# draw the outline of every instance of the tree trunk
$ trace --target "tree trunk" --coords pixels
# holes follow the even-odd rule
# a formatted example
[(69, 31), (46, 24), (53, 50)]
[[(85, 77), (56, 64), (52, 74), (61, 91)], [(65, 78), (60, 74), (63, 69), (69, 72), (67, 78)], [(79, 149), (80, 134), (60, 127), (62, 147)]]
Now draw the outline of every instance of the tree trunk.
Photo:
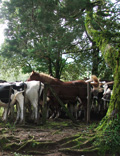
[(97, 140), (97, 143), (101, 151), (105, 152), (112, 152), (113, 154), (120, 153), (119, 147), (120, 137), (120, 48), (116, 46), (116, 47), (112, 45), (114, 45), (111, 41), (110, 35), (111, 36), (112, 36), (111, 32), (104, 29), (101, 30), (101, 28), (97, 29), (96, 30), (94, 26), (93, 22), (94, 23), (93, 10), (92, 5), (90, 8), (90, 5), (87, 9), (86, 16), (86, 28), (88, 32), (93, 38), (96, 43), (99, 47), (106, 62), (112, 69), (114, 76), (114, 82), (113, 91), (109, 105), (109, 107), (105, 117), (102, 120), (96, 130), (97, 130), (96, 136)]
[(91, 62), (93, 62), (92, 67), (92, 75), (100, 76), (99, 75), (98, 71), (99, 61), (99, 48), (96, 47), (96, 43), (94, 42), (91, 43), (93, 44), (92, 47), (93, 47), (92, 58), (93, 61)]
[(49, 57), (48, 64), (48, 70), (50, 75), (53, 76), (52, 67), (51, 59)]
[(60, 64), (61, 58), (60, 54), (61, 56), (60, 52), (57, 52), (56, 61), (55, 73), (56, 73), (55, 77), (59, 79), (60, 79)]
[(56, 63), (56, 76), (55, 77), (59, 79), (60, 79), (60, 69), (59, 60), (57, 60)]
[(116, 66), (114, 70), (114, 82), (113, 93), (110, 104), (107, 114), (107, 116), (111, 116), (116, 118), (118, 113), (119, 117), (120, 115), (120, 67), (119, 63), (120, 61), (120, 57), (119, 59), (118, 57), (119, 61), (117, 60), (116, 59), (116, 63), (117, 61)]
[[(104, 122), (106, 122), (110, 121), (111, 117), (116, 117), (118, 113), (119, 116), (120, 114), (120, 55), (120, 51), (116, 50), (114, 46), (113, 48), (109, 43), (109, 40), (106, 38), (104, 38), (108, 36), (104, 34), (106, 33), (102, 31), (101, 32), (94, 29), (94, 28), (91, 21), (93, 20), (93, 16), (92, 11), (93, 13), (92, 6), (90, 9), (90, 6), (87, 10), (86, 23), (86, 29), (91, 36), (93, 36), (93, 38), (96, 42), (100, 49), (107, 64), (109, 64), (110, 65), (114, 72), (114, 84), (112, 97), (109, 106), (108, 111), (106, 115), (106, 119), (108, 120)], [(99, 38), (98, 36), (99, 33)], [(103, 34), (105, 35), (102, 35)]]

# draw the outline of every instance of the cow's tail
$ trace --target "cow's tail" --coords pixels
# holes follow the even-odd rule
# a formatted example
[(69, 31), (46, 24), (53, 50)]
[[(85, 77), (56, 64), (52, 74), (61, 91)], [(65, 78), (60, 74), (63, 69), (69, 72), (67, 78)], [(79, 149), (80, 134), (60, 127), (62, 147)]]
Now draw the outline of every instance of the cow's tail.
[(10, 106), (14, 105), (16, 101), (16, 97), (20, 94), (24, 92), (24, 90), (20, 92), (18, 92), (16, 93), (12, 100), (10, 104)]

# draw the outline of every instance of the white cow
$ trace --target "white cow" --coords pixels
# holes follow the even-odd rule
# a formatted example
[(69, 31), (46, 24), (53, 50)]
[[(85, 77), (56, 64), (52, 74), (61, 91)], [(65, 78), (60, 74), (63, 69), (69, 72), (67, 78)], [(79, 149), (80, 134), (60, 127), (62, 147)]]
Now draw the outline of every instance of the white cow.
[(41, 96), (42, 92), (44, 88), (44, 84), (39, 81), (27, 81), (29, 82), (25, 82), (26, 86), (27, 86), (25, 90), (25, 94), (23, 95), (21, 95), (21, 98), (19, 95), (19, 100), (18, 100), (19, 102), (17, 114), (17, 120), (15, 121), (18, 121), (20, 117), (20, 122), (25, 122), (23, 121), (24, 119), (24, 103), (25, 101), (25, 106), (30, 105), (32, 106), (32, 113), (31, 117), (36, 123), (38, 119), (38, 106), (39, 100)]

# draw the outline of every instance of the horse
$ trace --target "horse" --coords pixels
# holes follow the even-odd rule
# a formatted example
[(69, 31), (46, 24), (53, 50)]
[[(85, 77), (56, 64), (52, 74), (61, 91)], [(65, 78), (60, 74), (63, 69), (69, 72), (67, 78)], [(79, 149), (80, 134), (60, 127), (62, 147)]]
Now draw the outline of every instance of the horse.
[[(34, 71), (33, 70), (30, 76), (27, 80), (28, 81), (30, 81), (35, 80), (40, 81), (45, 84), (46, 83), (50, 84), (50, 85), (54, 90), (58, 96), (64, 104), (70, 103), (74, 103), (76, 101), (76, 97), (80, 98), (82, 102), (83, 107), (84, 105), (84, 110), (86, 110), (87, 100), (87, 83), (83, 80), (78, 80), (65, 82), (53, 77), (48, 75), (49, 74), (42, 73), (38, 73)], [(57, 100), (52, 94), (50, 90), (48, 90), (48, 95), (46, 96), (48, 96), (50, 100), (49, 102), (51, 107), (56, 109), (57, 112), (59, 112), (60, 106), (57, 101)]]

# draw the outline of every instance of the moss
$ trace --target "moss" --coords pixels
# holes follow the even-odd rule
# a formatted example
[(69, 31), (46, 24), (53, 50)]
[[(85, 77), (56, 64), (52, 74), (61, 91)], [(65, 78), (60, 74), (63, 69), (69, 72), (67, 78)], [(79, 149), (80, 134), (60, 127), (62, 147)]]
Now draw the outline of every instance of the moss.
[(12, 143), (6, 144), (4, 145), (3, 149), (6, 150), (18, 149), (20, 146), (20, 144), (13, 142)]
[[(120, 155), (120, 148), (119, 150), (120, 142), (120, 117), (117, 113), (116, 118), (114, 117), (110, 118), (106, 118), (102, 121), (101, 126), (100, 124), (97, 128), (96, 138), (93, 144), (100, 148), (99, 152), (101, 153), (101, 155), (107, 154), (105, 153), (110, 153), (114, 154), (119, 153)], [(104, 128), (103, 126), (104, 124)]]
[(7, 139), (8, 138), (3, 136), (0, 140), (0, 147), (2, 147), (2, 149), (5, 145), (5, 144), (9, 142), (9, 140)]
[(95, 156), (99, 155), (98, 154), (99, 148), (97, 147), (96, 147), (93, 146), (89, 147), (81, 149), (77, 149), (65, 148), (58, 150), (68, 154), (70, 153), (70, 154), (74, 153), (74, 155), (79, 154), (79, 155), (84, 154), (85, 154), (89, 153), (90, 155), (90, 152), (93, 156), (94, 154), (91, 153), (96, 152), (95, 153), (95, 155)]
[(38, 142), (34, 140), (29, 140), (31, 141), (27, 141), (22, 144), (17, 150), (18, 151), (22, 151), (20, 150), (27, 149), (25, 150), (30, 149), (31, 151), (31, 149), (35, 150), (36, 149), (44, 149), (45, 147), (46, 151), (48, 146), (53, 146), (54, 148), (55, 143), (53, 142)]
[(52, 120), (49, 122), (48, 120), (45, 125), (40, 126), (41, 129), (47, 128), (48, 129), (54, 129), (52, 128), (58, 129), (62, 129), (68, 127), (74, 127), (72, 128), (79, 126), (78, 122), (77, 124), (76, 124), (69, 120), (63, 120), (65, 121), (58, 119), (56, 120)]
[(92, 131), (92, 134), (90, 128), (87, 132), (87, 134), (85, 130), (84, 132), (78, 134), (77, 136), (76, 134), (76, 138), (72, 138), (68, 140), (64, 141), (66, 142), (62, 144), (60, 151), (67, 152), (71, 152), (69, 153), (74, 152), (76, 153), (76, 152), (80, 154), (80, 153), (84, 152), (84, 154), (88, 152), (90, 153), (99, 149), (95, 148), (97, 147), (92, 144), (92, 143), (95, 139), (95, 132), (93, 133)]

